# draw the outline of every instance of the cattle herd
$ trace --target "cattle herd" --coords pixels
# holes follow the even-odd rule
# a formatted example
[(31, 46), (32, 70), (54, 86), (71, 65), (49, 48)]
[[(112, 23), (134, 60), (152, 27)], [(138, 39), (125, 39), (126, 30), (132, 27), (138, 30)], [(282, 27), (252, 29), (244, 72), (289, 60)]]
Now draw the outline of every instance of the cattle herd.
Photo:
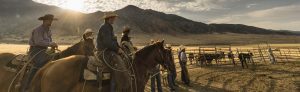
[[(209, 66), (213, 65), (213, 61), (215, 61), (216, 66), (217, 65), (221, 63), (221, 61), (225, 59), (226, 57), (225, 52), (221, 51), (219, 51), (215, 53), (205, 53), (201, 54), (193, 55), (195, 53), (189, 53), (189, 56), (195, 56), (193, 57), (189, 57), (189, 60), (193, 60), (197, 62), (195, 63), (201, 66)], [(246, 63), (251, 63), (253, 64), (254, 62), (252, 56), (254, 55), (250, 52), (246, 53), (238, 53), (238, 55), (237, 55), (241, 65), (242, 65), (243, 68), (248, 68), (248, 64)], [(229, 61), (231, 61), (233, 65), (236, 65), (235, 58), (234, 60), (235, 56), (233, 53), (227, 53), (227, 59), (228, 57)]]

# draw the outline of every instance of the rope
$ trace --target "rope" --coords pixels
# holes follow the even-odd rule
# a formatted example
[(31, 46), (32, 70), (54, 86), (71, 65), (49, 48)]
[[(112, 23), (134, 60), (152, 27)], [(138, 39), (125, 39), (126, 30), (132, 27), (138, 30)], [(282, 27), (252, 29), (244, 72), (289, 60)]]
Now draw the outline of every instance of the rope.
[[(16, 79), (21, 73), (22, 72), (25, 70), (29, 63), (31, 63), (33, 59), (35, 57), (43, 51), (46, 51), (48, 49), (43, 49), (45, 50), (40, 50), (39, 52), (34, 55), (33, 55), (32, 59), (31, 57), (28, 62), (27, 61), (18, 73), (17, 73), (11, 82), (8, 89), (8, 92), (11, 92), (11, 87)], [(60, 52), (62, 51), (57, 48), (53, 49), (59, 52)], [(18, 54), (15, 58), (18, 56), (19, 56)], [(53, 56), (52, 59), (54, 58)], [(29, 54), (31, 54), (30, 52)]]
[(15, 76), (11, 82), (10, 84), (7, 92), (11, 92), (11, 88), (13, 84), (16, 79), (20, 74), (20, 73), (24, 71), (29, 63), (33, 61), (31, 60), (37, 55), (43, 51), (46, 51), (44, 50), (40, 50), (37, 54), (33, 55), (33, 57), (29, 59), (29, 61), (25, 63), (23, 67), (21, 69)]
[(86, 83), (86, 81), (85, 79), (82, 90), (81, 92), (84, 92), (85, 87)]
[(127, 70), (122, 70), (115, 68), (109, 64), (107, 62), (105, 58), (105, 54), (104, 56), (106, 50), (108, 49), (105, 49), (102, 53), (102, 57), (105, 64), (110, 68), (115, 71), (122, 72), (127, 72)]
[(156, 75), (160, 74), (160, 70), (159, 72), (157, 72), (150, 77), (151, 78), (155, 77)]
[[(104, 55), (106, 50), (108, 49), (104, 49), (104, 51), (102, 51), (102, 56), (103, 54), (102, 59), (103, 57), (103, 62), (111, 69), (115, 71), (122, 72), (129, 72), (126, 70), (120, 70), (115, 68), (109, 64), (108, 63), (106, 60)], [(130, 71), (128, 74), (134, 78), (131, 79), (133, 79), (135, 83), (134, 87), (135, 85), (135, 92), (137, 92), (137, 82), (134, 69), (133, 68), (133, 63), (129, 61), (129, 66), (130, 64), (129, 70), (130, 68), (133, 74), (130, 74)], [(99, 55), (94, 55), (97, 56), (96, 59), (98, 61), (102, 61), (98, 59)], [(129, 57), (126, 53), (125, 55), (128, 60), (129, 58), (127, 57)], [(132, 86), (131, 89), (133, 89)]]

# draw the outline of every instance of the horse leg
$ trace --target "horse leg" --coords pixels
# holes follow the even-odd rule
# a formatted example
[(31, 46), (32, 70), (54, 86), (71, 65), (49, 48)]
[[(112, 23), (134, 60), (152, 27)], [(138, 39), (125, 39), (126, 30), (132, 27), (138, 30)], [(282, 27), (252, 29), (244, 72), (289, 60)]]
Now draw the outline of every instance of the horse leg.
[(200, 66), (202, 67), (204, 62), (206, 62), (204, 60), (200, 60)]
[(206, 61), (207, 65), (212, 65), (211, 62), (211, 60), (208, 60)]
[[(248, 69), (248, 64), (247, 63), (250, 62), (246, 59), (245, 60), (245, 64)], [(248, 61), (248, 62), (247, 62), (247, 61)]]
[(252, 65), (255, 65), (255, 63), (252, 57), (250, 57), (250, 61), (252, 62)]
[(236, 64), (234, 58), (230, 58), (232, 59), (232, 62), (235, 66)]
[(244, 60), (241, 59), (240, 61), (242, 66), (243, 69), (244, 67)]

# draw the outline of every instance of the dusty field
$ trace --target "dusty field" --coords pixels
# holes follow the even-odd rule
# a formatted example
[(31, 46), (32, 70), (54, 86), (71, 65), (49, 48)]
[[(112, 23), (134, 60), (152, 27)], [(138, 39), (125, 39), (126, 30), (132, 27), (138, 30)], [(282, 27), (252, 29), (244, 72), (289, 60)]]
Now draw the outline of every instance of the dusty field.
[[(279, 62), (278, 64), (274, 65), (267, 64), (257, 61), (257, 65), (253, 66), (252, 64), (248, 69), (242, 69), (240, 64), (234, 66), (228, 63), (226, 64), (209, 66), (201, 67), (194, 65), (188, 65), (191, 80), (192, 82), (192, 87), (183, 86), (180, 80), (180, 71), (179, 64), (176, 65), (178, 73), (177, 74), (177, 83), (180, 86), (177, 88), (178, 92), (225, 92), (229, 91), (240, 92), (238, 91), (245, 92), (300, 92), (300, 60), (290, 62)], [(17, 53), (15, 54), (26, 53), (28, 46), (26, 45), (4, 44), (0, 44), (0, 49), (1, 47), (0, 53), (6, 52)], [(271, 46), (279, 47), (284, 46), (299, 46), (299, 44), (275, 44)], [(239, 48), (247, 48), (254, 47), (257, 45), (249, 45), (245, 46), (233, 46)], [(58, 47), (62, 49), (69, 47), (66, 45)], [(167, 92), (168, 92), (167, 86), (165, 84), (164, 89)], [(145, 92), (150, 92), (149, 85)], [(198, 47), (190, 47), (187, 49), (193, 49)], [(176, 47), (173, 49), (177, 49)]]
[[(249, 67), (249, 69), (242, 69), (240, 65), (236, 66), (230, 65), (224, 65), (205, 67), (200, 68), (194, 65), (188, 66), (191, 80), (192, 80), (192, 87), (183, 86), (180, 80), (180, 72), (177, 74), (178, 78), (177, 79), (177, 83), (181, 85), (177, 88), (179, 92), (225, 92), (229, 91), (237, 92), (241, 91), (242, 92), (300, 92), (300, 62), (289, 62), (287, 63), (280, 63), (276, 65), (269, 65), (261, 64), (254, 66)], [(165, 88), (166, 92), (169, 89)]]

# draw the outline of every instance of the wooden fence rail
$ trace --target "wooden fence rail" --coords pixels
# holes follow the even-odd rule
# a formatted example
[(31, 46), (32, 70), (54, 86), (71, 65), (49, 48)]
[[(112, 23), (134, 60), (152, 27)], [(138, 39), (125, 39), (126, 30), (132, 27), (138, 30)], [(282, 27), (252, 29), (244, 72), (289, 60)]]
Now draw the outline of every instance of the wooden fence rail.
[[(228, 57), (227, 56), (230, 51), (232, 51), (235, 56), (235, 60), (238, 61), (238, 57), (237, 59), (238, 53), (244, 53), (249, 52), (253, 53), (254, 56), (253, 57), (254, 62), (270, 63), (270, 49), (273, 54), (276, 61), (277, 62), (287, 62), (296, 61), (300, 61), (300, 48), (298, 47), (279, 47), (273, 48), (268, 45), (268, 47), (264, 47), (259, 45), (257, 47), (247, 48), (233, 48), (230, 46), (224, 46), (220, 47), (216, 46), (204, 47), (200, 47), (196, 49), (192, 49), (186, 48), (186, 52), (187, 54), (192, 53), (194, 54), (194, 56), (199, 54), (199, 53), (203, 54), (204, 53), (216, 53), (217, 51), (221, 51), (225, 53), (225, 59), (221, 61), (229, 61)], [(173, 50), (174, 58), (177, 59), (178, 59), (178, 50)]]

